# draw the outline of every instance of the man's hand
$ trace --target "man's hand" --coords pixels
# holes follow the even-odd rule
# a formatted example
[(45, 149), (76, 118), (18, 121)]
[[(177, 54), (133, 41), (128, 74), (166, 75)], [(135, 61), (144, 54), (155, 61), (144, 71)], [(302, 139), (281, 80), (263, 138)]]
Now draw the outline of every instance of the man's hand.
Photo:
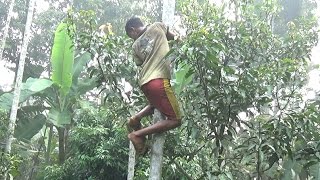
[(181, 36), (177, 35), (175, 35), (174, 38), (175, 41), (178, 42), (182, 42)]
[(166, 36), (168, 41), (169, 40), (176, 40), (180, 39), (178, 34), (173, 32), (169, 30), (168, 29)]

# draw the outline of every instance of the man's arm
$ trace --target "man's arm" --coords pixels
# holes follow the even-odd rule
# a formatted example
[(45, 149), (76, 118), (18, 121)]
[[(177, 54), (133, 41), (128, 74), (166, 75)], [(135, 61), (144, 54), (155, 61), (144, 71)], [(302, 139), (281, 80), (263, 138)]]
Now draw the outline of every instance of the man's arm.
[(175, 40), (175, 37), (178, 36), (174, 33), (170, 31), (169, 32), (169, 27), (166, 35), (168, 41), (169, 40)]
[(181, 40), (178, 35), (179, 34), (177, 34), (172, 31), (170, 31), (168, 26), (161, 22), (157, 22), (157, 26), (158, 24), (163, 30), (166, 34), (167, 39), (168, 41), (173, 40), (179, 40), (177, 41)]
[(182, 41), (179, 35), (173, 32), (168, 30), (166, 36), (168, 41), (173, 40), (178, 41), (176, 42), (181, 42)]

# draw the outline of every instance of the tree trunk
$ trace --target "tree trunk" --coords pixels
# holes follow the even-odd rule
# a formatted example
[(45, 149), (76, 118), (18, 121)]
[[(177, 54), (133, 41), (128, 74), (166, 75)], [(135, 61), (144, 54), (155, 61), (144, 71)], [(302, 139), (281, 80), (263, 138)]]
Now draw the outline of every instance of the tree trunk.
[[(150, 173), (149, 180), (161, 180), (161, 176), (163, 160), (163, 148), (165, 140), (165, 138), (164, 134), (154, 134), (153, 137), (153, 141), (152, 145), (151, 154)], [(174, 24), (174, 20), (175, 4), (175, 0), (163, 0), (163, 5), (162, 22), (169, 26), (169, 30)], [(158, 110), (155, 110), (154, 119), (154, 123), (164, 119), (161, 114)]]
[[(161, 134), (154, 134), (152, 139), (153, 139), (151, 151), (151, 155), (150, 172), (149, 180), (161, 180), (162, 165), (163, 157), (163, 148), (165, 140), (165, 136), (164, 133), (159, 133)], [(155, 110), (154, 115), (154, 123), (156, 123), (159, 121), (164, 120), (164, 118), (158, 110)]]
[[(8, 136), (5, 148), (5, 152), (9, 154), (11, 153), (11, 145), (13, 140), (13, 136), (15, 128), (17, 113), (20, 96), (21, 87), (24, 68), (27, 51), (28, 44), (29, 42), (31, 25), (33, 17), (34, 8), (35, 2), (35, 0), (30, 0), (29, 5), (27, 19), (23, 41), (20, 57), (18, 71), (17, 77), (17, 81), (15, 83), (14, 95), (13, 100), (10, 116), (10, 119), (8, 127)], [(6, 179), (7, 173), (5, 173), (4, 178), (5, 179)]]
[(13, 8), (15, 3), (15, 0), (11, 0), (8, 12), (6, 23), (5, 25), (3, 37), (1, 42), (0, 51), (0, 62), (2, 59), (3, 53), (7, 37), (8, 37), (8, 33), (10, 25), (13, 12)]
[(48, 166), (50, 163), (50, 157), (51, 145), (53, 133), (53, 125), (48, 125), (50, 129), (49, 132), (48, 142), (45, 156), (45, 161)]
[(163, 22), (170, 27), (172, 27), (174, 24), (174, 20), (175, 4), (175, 0), (163, 0), (162, 17), (162, 22)]
[(135, 159), (135, 153), (136, 155), (134, 147), (131, 141), (128, 142), (130, 142), (129, 149), (129, 156), (128, 169), (128, 173), (127, 180), (132, 180), (134, 179), (134, 175)]
[(10, 120), (8, 130), (8, 137), (5, 149), (7, 153), (11, 153), (11, 147), (13, 136), (15, 125), (19, 100), (20, 94), (21, 89), (22, 79), (27, 51), (30, 35), (30, 30), (33, 16), (35, 0), (31, 0), (29, 5), (27, 21), (25, 28), (25, 32), (22, 46), (21, 51), (19, 63), (17, 78), (15, 85), (13, 101), (10, 116)]
[(65, 158), (65, 129), (62, 127), (57, 127), (59, 139), (59, 163), (62, 164), (64, 162)]

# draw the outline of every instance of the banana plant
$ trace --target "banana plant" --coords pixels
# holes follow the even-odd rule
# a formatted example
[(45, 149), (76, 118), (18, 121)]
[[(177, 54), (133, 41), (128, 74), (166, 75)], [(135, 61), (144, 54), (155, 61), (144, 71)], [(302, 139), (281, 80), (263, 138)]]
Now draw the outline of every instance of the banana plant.
[[(64, 58), (60, 59), (55, 59), (53, 55), (52, 60), (52, 64), (57, 64), (57, 66), (53, 66), (53, 70), (51, 78), (54, 84), (49, 88), (42, 92), (39, 96), (41, 96), (50, 107), (47, 119), (49, 123), (55, 126), (58, 132), (59, 140), (59, 162), (62, 163), (65, 157), (65, 141), (67, 132), (72, 124), (72, 118), (74, 107), (80, 95), (84, 94), (92, 89), (97, 86), (97, 82), (95, 77), (90, 78), (88, 77), (80, 78), (80, 75), (88, 61), (91, 60), (91, 55), (86, 52), (85, 53), (81, 53), (75, 58), (75, 62), (73, 62), (73, 59)], [(72, 63), (72, 68), (68, 69), (63, 68), (66, 66), (70, 66), (70, 64), (59, 62), (60, 61), (69, 61), (69, 63)], [(51, 145), (51, 141), (48, 139), (48, 150)], [(62, 47), (59, 52), (63, 51)], [(56, 45), (56, 41), (54, 45)], [(54, 78), (59, 77), (56, 79)]]
[(57, 28), (54, 39), (54, 44), (52, 50), (51, 60), (52, 68), (52, 74), (51, 78), (54, 84), (53, 93), (47, 93), (48, 96), (47, 101), (50, 104), (51, 108), (48, 115), (48, 119), (56, 126), (58, 132), (59, 140), (59, 161), (61, 164), (64, 160), (65, 154), (65, 125), (69, 125), (71, 122), (71, 108), (69, 108), (71, 102), (68, 95), (72, 82), (72, 70), (74, 62), (74, 48), (73, 41), (68, 33), (68, 24), (62, 22)]
[(74, 62), (74, 51), (73, 42), (68, 33), (68, 25), (65, 23), (61, 23), (58, 27), (55, 33), (54, 44), (52, 50), (51, 60), (52, 68), (52, 74), (51, 78), (55, 86), (53, 95), (51, 99), (54, 99), (54, 101), (49, 101), (51, 108), (49, 114), (49, 120), (55, 125), (60, 127), (66, 124), (70, 124), (71, 120), (70, 111), (67, 107), (68, 107), (68, 93), (70, 89), (72, 82), (72, 70)]
[(48, 114), (48, 119), (56, 128), (58, 132), (59, 138), (59, 162), (62, 163), (65, 157), (65, 136), (72, 121), (71, 122), (73, 111), (73, 106), (75, 103), (77, 98), (81, 95), (92, 89), (96, 86), (96, 80), (92, 78), (79, 79), (82, 70), (85, 65), (91, 58), (90, 53), (80, 53), (76, 59), (76, 63), (74, 63), (74, 55), (75, 53), (73, 41), (70, 34), (73, 30), (73, 27), (65, 23), (61, 23), (58, 27), (55, 33), (54, 43), (52, 51), (51, 61), (52, 67), (52, 74), (51, 78), (53, 82), (53, 88), (48, 89), (45, 93), (45, 97), (46, 101), (51, 107)]
[[(70, 25), (62, 22), (57, 28), (55, 33), (54, 44), (52, 50), (51, 60), (52, 68), (51, 79), (38, 78), (40, 79), (29, 78), (23, 85), (20, 99), (20, 103), (24, 102), (32, 97), (39, 97), (46, 102), (46, 107), (42, 109), (43, 112), (33, 114), (34, 118), (24, 116), (20, 118), (16, 125), (19, 127), (26, 127), (24, 128), (18, 128), (15, 134), (16, 138), (29, 140), (42, 129), (46, 122), (55, 126), (59, 134), (59, 161), (63, 163), (65, 154), (65, 132), (71, 124), (71, 119), (73, 111), (73, 106), (78, 98), (90, 90), (97, 86), (97, 81), (94, 76), (92, 78), (80, 76), (85, 66), (90, 59), (91, 61), (91, 55), (86, 52), (80, 52), (75, 56), (73, 41), (70, 35)], [(0, 97), (0, 108), (2, 109), (9, 110), (11, 106), (12, 92), (5, 92)], [(46, 116), (43, 110), (49, 110)], [(49, 147), (51, 142), (47, 142)], [(26, 107), (26, 106), (20, 108), (20, 110)]]

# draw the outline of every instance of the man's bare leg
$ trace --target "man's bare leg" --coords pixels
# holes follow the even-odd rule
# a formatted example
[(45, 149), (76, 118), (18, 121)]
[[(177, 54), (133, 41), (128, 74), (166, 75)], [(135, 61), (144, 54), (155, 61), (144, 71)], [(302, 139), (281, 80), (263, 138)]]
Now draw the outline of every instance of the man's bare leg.
[(144, 108), (134, 116), (136, 119), (141, 120), (143, 117), (151, 115), (154, 113), (154, 107), (152, 105), (148, 105)]
[(181, 125), (181, 120), (165, 120), (161, 121), (158, 121), (157, 123), (150, 126), (133, 132), (128, 135), (128, 138), (132, 141), (135, 146), (137, 151), (141, 151), (140, 152), (140, 153), (144, 153), (142, 151), (144, 147), (145, 136), (151, 134), (164, 132), (177, 127)]
[[(132, 130), (136, 131), (141, 129), (141, 125), (140, 121), (143, 117), (148, 116), (154, 113), (154, 108), (152, 105), (148, 105), (140, 111), (135, 115), (131, 117), (130, 118), (128, 122), (128, 129), (131, 133)], [(145, 136), (144, 136), (140, 138), (135, 138), (133, 141), (130, 135), (129, 133), (128, 138), (132, 141), (137, 153), (140, 154), (141, 154), (145, 153), (146, 149), (145, 144), (145, 140), (146, 140)]]
[(141, 137), (144, 136), (151, 134), (157, 133), (161, 133), (167, 131), (171, 129), (173, 129), (181, 125), (181, 120), (162, 120), (164, 121), (159, 121), (156, 123), (152, 125), (134, 132), (132, 133), (134, 134)]
[(148, 105), (139, 112), (135, 115), (131, 117), (130, 118), (128, 122), (128, 124), (131, 128), (135, 130), (139, 130), (141, 127), (140, 121), (143, 117), (148, 116), (152, 114), (153, 114), (154, 110), (154, 107), (152, 105)]

